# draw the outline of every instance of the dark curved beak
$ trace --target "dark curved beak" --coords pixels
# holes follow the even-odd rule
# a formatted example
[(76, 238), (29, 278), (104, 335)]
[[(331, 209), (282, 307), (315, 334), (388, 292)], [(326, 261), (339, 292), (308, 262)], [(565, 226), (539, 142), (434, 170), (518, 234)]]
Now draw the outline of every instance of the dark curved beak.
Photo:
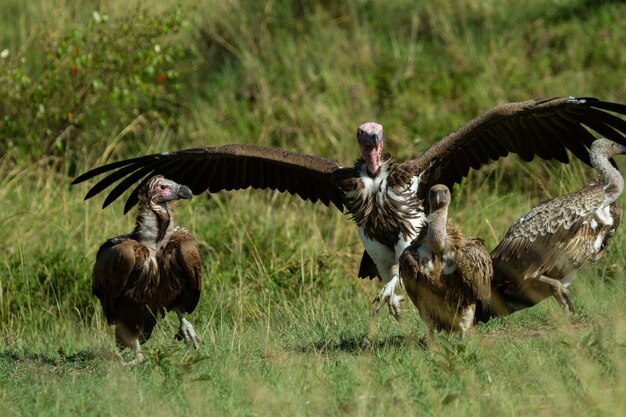
[(177, 191), (177, 195), (179, 198), (186, 199), (191, 199), (192, 197), (192, 192), (189, 187), (188, 187), (184, 185), (179, 185), (179, 187)]
[(365, 135), (363, 139), (363, 144), (368, 147), (377, 147), (379, 142), (379, 136), (375, 133), (371, 133), (366, 135)]

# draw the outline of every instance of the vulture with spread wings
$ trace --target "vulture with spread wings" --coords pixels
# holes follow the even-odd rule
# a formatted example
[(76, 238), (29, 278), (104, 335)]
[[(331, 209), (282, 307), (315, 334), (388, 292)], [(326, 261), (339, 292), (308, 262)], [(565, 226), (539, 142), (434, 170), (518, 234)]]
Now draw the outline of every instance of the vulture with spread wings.
[(126, 201), (126, 212), (137, 203), (139, 188), (152, 176), (158, 174), (189, 186), (194, 194), (248, 188), (273, 189), (297, 195), (304, 199), (347, 210), (355, 222), (365, 250), (359, 273), (361, 277), (380, 277), (384, 285), (375, 300), (377, 310), (386, 303), (394, 317), (400, 314), (399, 302), (405, 297), (394, 294), (399, 282), (398, 257), (416, 236), (426, 217), (428, 191), (432, 185), (443, 184), (450, 188), (474, 169), (511, 153), (517, 153), (525, 162), (537, 157), (568, 163), (568, 151), (589, 164), (589, 148), (595, 138), (592, 131), (626, 146), (626, 121), (619, 115), (626, 115), (626, 105), (591, 98), (557, 97), (510, 103), (498, 106), (470, 121), (455, 132), (438, 141), (419, 157), (402, 163), (397, 163), (383, 151), (383, 129), (379, 123), (363, 123), (356, 131), (361, 155), (352, 166), (342, 167), (328, 159), (290, 152), (280, 149), (247, 145), (231, 145), (193, 149), (149, 155), (108, 164), (94, 169), (76, 178), (73, 185), (102, 174), (108, 174), (89, 190), (85, 198), (90, 198), (117, 182), (105, 200), (104, 206), (108, 205), (128, 189), (137, 184)]

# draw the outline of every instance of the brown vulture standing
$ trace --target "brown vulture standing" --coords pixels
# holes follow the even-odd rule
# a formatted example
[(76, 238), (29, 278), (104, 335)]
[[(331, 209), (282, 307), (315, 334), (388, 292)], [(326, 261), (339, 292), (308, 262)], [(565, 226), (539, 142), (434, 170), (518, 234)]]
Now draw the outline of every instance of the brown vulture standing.
[(567, 288), (574, 279), (579, 268), (600, 258), (619, 224), (621, 216), (621, 208), (617, 201), (624, 188), (624, 181), (620, 173), (611, 163), (610, 159), (613, 155), (626, 153), (626, 147), (606, 139), (597, 139), (591, 146), (591, 164), (599, 175), (599, 181), (588, 185), (576, 192), (540, 203), (513, 224), (497, 247), (491, 253), (494, 270), (493, 286), (494, 292), (492, 308), (496, 314), (509, 314), (515, 311), (532, 306), (551, 295), (555, 297), (562, 309), (572, 313), (576, 310)]
[(384, 285), (375, 300), (377, 311), (382, 303), (387, 303), (392, 314), (397, 317), (400, 313), (399, 302), (403, 297), (395, 295), (395, 287), (399, 284), (398, 267), (399, 256), (415, 237), (425, 218), (425, 198), (432, 184), (444, 184), (450, 188), (467, 174), (470, 168), (479, 169), (482, 165), (512, 152), (529, 162), (534, 156), (568, 162), (567, 150), (589, 164), (589, 148), (595, 137), (585, 126), (621, 144), (626, 145), (626, 121), (612, 113), (626, 114), (626, 105), (602, 101), (594, 98), (570, 98), (541, 99), (500, 105), (472, 120), (455, 132), (435, 143), (421, 156), (403, 163), (397, 163), (383, 151), (383, 127), (376, 123), (365, 123), (358, 128), (356, 135), (362, 156), (351, 167), (342, 167), (324, 158), (288, 152), (281, 149), (244, 145), (230, 145), (160, 153), (112, 163), (96, 168), (76, 178), (73, 185), (104, 173), (109, 173), (91, 188), (85, 198), (89, 198), (120, 180), (105, 200), (104, 206), (108, 205), (134, 184), (140, 182), (126, 201), (125, 211), (137, 203), (138, 189), (150, 175), (159, 174), (188, 185), (194, 193), (241, 189), (249, 187), (285, 191), (313, 202), (320, 201), (328, 206), (332, 203), (341, 210), (347, 209), (355, 222), (366, 252), (361, 261), (359, 277), (381, 277)]
[(428, 327), (431, 339), (435, 330), (455, 332), (462, 338), (474, 323), (477, 302), (488, 304), (491, 290), (492, 265), (490, 257), (481, 239), (463, 236), (458, 228), (448, 223), (448, 208), (450, 201), (450, 190), (444, 185), (434, 185), (430, 190), (428, 198), (430, 213), (418, 236), (403, 253), (399, 260), (400, 277), (410, 298), (418, 309), (420, 316)]
[(192, 313), (198, 303), (201, 287), (201, 257), (194, 238), (188, 231), (175, 225), (172, 218), (170, 202), (181, 198), (188, 199), (192, 197), (192, 191), (186, 186), (178, 184), (161, 176), (155, 176), (142, 186), (137, 195), (139, 205), (136, 226), (131, 233), (111, 238), (100, 246), (93, 269), (92, 293), (100, 300), (108, 323), (115, 325), (116, 342), (119, 348), (132, 347), (135, 358), (128, 364), (136, 364), (143, 360), (139, 344), (148, 341), (158, 316), (166, 310), (176, 312), (180, 322), (180, 328), (176, 337), (191, 342), (197, 349), (197, 337), (191, 324), (184, 317), (184, 313)]

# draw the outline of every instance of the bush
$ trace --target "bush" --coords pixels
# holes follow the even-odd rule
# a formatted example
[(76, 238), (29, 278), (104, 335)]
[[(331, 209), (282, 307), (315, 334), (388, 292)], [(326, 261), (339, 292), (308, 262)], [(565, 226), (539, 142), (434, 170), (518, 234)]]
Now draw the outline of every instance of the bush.
[(158, 14), (142, 12), (115, 20), (94, 12), (91, 21), (59, 40), (46, 33), (41, 33), (37, 55), (31, 62), (21, 57), (0, 60), (0, 134), (4, 139), (0, 144), (0, 154), (9, 153), (31, 161), (46, 156), (67, 155), (79, 148), (87, 148), (96, 144), (103, 134), (110, 138), (110, 132), (129, 125), (135, 120), (147, 121), (162, 126), (166, 125), (180, 108), (174, 94), (180, 86), (182, 61), (187, 55), (184, 45), (174, 37), (185, 25), (180, 12), (176, 10)]

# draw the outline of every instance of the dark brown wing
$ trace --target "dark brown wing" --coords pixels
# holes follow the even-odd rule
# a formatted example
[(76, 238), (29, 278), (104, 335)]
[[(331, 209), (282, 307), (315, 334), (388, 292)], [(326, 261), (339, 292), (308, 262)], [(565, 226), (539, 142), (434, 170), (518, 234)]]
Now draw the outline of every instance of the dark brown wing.
[(100, 301), (108, 322), (113, 324), (116, 319), (115, 303), (129, 281), (140, 274), (141, 267), (148, 255), (147, 249), (133, 239), (119, 237), (108, 240), (100, 246), (92, 272), (92, 292)]
[(169, 258), (169, 269), (176, 275), (175, 279), (180, 280), (182, 285), (182, 291), (172, 306), (168, 306), (169, 309), (179, 307), (184, 313), (189, 313), (193, 312), (197, 305), (199, 300), (202, 283), (202, 259), (197, 245), (192, 235), (186, 229), (179, 229), (170, 239), (169, 247), (173, 248), (173, 252)]
[(352, 175), (353, 168), (343, 169), (327, 159), (284, 151), (280, 149), (246, 145), (224, 145), (226, 146), (189, 149), (176, 152), (164, 152), (112, 163), (91, 170), (76, 178), (71, 184), (77, 184), (98, 175), (106, 173), (107, 175), (90, 189), (85, 198), (90, 198), (115, 183), (119, 182), (106, 198), (103, 207), (107, 206), (116, 199), (126, 190), (138, 183), (125, 205), (125, 213), (136, 204), (138, 191), (150, 176), (159, 174), (179, 183), (189, 186), (195, 195), (206, 191), (235, 190), (251, 187), (259, 189), (273, 189), (298, 195), (302, 198), (313, 202), (320, 201), (326, 205), (333, 204), (343, 211), (344, 206), (344, 195), (339, 184), (343, 177)]
[(461, 246), (457, 252), (457, 269), (462, 285), (466, 288), (466, 292), (472, 295), (472, 299), (483, 301), (489, 300), (491, 293), (491, 280), (493, 273), (492, 262), (482, 240), (477, 238), (465, 238), (465, 243)]
[(566, 149), (589, 165), (589, 149), (595, 138), (590, 129), (622, 145), (626, 145), (626, 121), (610, 112), (626, 115), (626, 105), (601, 101), (595, 98), (563, 98), (559, 97), (504, 104), (490, 110), (467, 123), (458, 130), (437, 142), (420, 157), (402, 164), (403, 168), (416, 173), (423, 173), (421, 191), (424, 197), (432, 185), (439, 183), (446, 185), (450, 188), (468, 174), (470, 168), (478, 169), (483, 165), (511, 153), (516, 153), (526, 162), (537, 156), (543, 159), (555, 159), (564, 163), (569, 161)]

